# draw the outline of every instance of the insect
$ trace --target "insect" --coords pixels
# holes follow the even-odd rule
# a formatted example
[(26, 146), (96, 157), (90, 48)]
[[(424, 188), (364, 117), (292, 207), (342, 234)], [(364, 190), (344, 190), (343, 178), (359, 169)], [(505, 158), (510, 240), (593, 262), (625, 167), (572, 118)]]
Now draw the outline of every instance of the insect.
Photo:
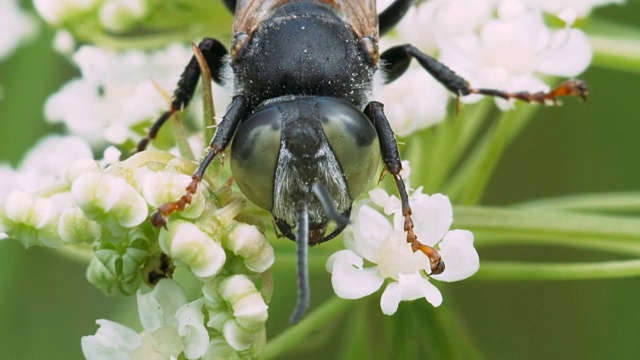
[[(190, 202), (210, 162), (231, 145), (231, 168), (239, 188), (249, 200), (272, 213), (276, 225), (283, 234), (296, 242), (298, 263), (298, 301), (290, 320), (297, 323), (308, 307), (310, 295), (307, 267), (307, 248), (329, 240), (342, 232), (347, 225), (353, 201), (365, 190), (374, 177), (381, 158), (386, 170), (395, 180), (401, 202), (407, 241), (414, 251), (421, 251), (429, 258), (432, 274), (443, 273), (445, 266), (436, 249), (420, 243), (414, 233), (407, 191), (400, 173), (402, 169), (397, 143), (381, 103), (371, 100), (373, 79), (384, 71), (387, 84), (401, 77), (413, 59), (457, 97), (476, 94), (541, 103), (554, 102), (561, 96), (587, 97), (586, 83), (570, 79), (548, 93), (508, 92), (491, 89), (476, 89), (446, 66), (409, 44), (394, 47), (382, 52), (378, 50), (378, 38), (394, 27), (413, 4), (413, 0), (395, 0), (383, 13), (377, 14), (375, 0), (222, 0), (234, 14), (233, 37), (229, 50), (217, 40), (206, 38), (198, 46), (212, 72), (212, 80), (224, 84), (223, 72), (230, 67), (233, 75), (234, 96), (210, 144), (209, 150), (192, 177), (192, 181), (180, 199), (160, 206), (150, 219), (156, 227), (164, 226), (171, 213), (183, 210)], [(200, 69), (194, 56), (186, 67), (174, 93), (171, 108), (156, 121), (138, 147), (141, 152), (156, 135), (163, 123), (175, 113), (188, 105), (200, 76)], [(337, 224), (328, 232), (330, 220)]]

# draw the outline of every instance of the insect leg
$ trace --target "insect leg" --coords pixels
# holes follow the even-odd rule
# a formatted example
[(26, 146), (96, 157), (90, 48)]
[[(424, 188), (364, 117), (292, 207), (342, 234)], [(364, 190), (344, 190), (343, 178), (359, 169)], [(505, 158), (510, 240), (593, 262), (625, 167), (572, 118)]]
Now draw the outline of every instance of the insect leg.
[[(155, 139), (160, 129), (164, 124), (172, 115), (186, 107), (190, 101), (193, 95), (201, 74), (199, 65), (195, 56), (193, 56), (185, 68), (178, 82), (172, 98), (170, 109), (162, 114), (149, 129), (147, 135), (138, 143), (136, 152), (144, 151), (149, 142)], [(224, 59), (228, 52), (224, 46), (217, 40), (210, 38), (205, 38), (198, 46), (204, 57), (211, 71), (213, 80), (219, 84), (223, 84), (222, 73), (223, 63)]]
[(333, 202), (332, 198), (325, 186), (320, 183), (316, 182), (312, 187), (312, 191), (320, 203), (329, 219), (335, 221), (337, 225), (335, 229), (328, 235), (324, 237), (323, 241), (327, 241), (333, 238), (342, 232), (346, 227), (349, 223), (349, 217), (339, 213), (336, 207)]
[(245, 117), (248, 101), (244, 95), (237, 95), (233, 97), (232, 101), (216, 131), (216, 132), (210, 144), (209, 151), (192, 176), (192, 181), (188, 186), (184, 195), (178, 201), (163, 204), (152, 214), (151, 219), (152, 224), (156, 227), (162, 227), (166, 225), (167, 219), (171, 214), (177, 211), (182, 211), (192, 201), (192, 197), (196, 192), (198, 185), (202, 179), (207, 168), (216, 155), (224, 151), (230, 142), (241, 119)]
[(433, 247), (421, 244), (418, 240), (416, 235), (413, 229), (414, 225), (411, 217), (412, 213), (409, 202), (408, 195), (404, 182), (400, 174), (402, 167), (396, 139), (392, 129), (383, 111), (383, 104), (372, 100), (365, 109), (364, 113), (372, 122), (379, 137), (382, 156), (387, 171), (393, 175), (400, 197), (402, 208), (402, 212), (404, 219), (404, 229), (407, 233), (407, 242), (410, 243), (414, 252), (419, 251), (423, 252), (430, 260), (432, 274), (441, 274), (444, 270), (444, 264), (438, 252)]
[(547, 104), (556, 104), (561, 96), (577, 96), (585, 100), (588, 92), (587, 84), (583, 81), (574, 79), (564, 81), (550, 92), (508, 92), (494, 89), (472, 88), (468, 81), (458, 75), (452, 70), (432, 57), (423, 53), (412, 45), (406, 44), (390, 48), (381, 54), (381, 58), (384, 68), (387, 73), (387, 83), (394, 81), (406, 71), (412, 58), (415, 58), (426, 71), (450, 91), (459, 96), (464, 96), (472, 94), (477, 94), (497, 97), (505, 99), (516, 99), (528, 102)]
[(413, 4), (413, 0), (396, 0), (388, 6), (383, 12), (378, 15), (379, 29), (380, 37), (386, 33), (394, 27), (405, 15)]
[(293, 324), (298, 322), (307, 311), (310, 299), (310, 292), (308, 268), (308, 248), (309, 220), (307, 204), (303, 199), (296, 204), (297, 218), (296, 248), (297, 260), (297, 274), (298, 296), (296, 307), (289, 321)]
[(235, 14), (236, 5), (237, 1), (235, 0), (222, 0), (222, 1), (226, 7), (230, 10), (232, 14)]

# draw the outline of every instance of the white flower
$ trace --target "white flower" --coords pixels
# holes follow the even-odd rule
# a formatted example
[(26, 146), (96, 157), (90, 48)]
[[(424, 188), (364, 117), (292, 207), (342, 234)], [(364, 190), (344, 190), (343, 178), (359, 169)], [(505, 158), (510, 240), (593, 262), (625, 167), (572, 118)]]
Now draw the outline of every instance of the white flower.
[[(430, 196), (422, 194), (420, 189), (410, 197), (416, 234), (422, 244), (438, 248), (446, 267), (442, 274), (427, 276), (431, 268), (429, 259), (422, 252), (413, 252), (404, 232), (399, 199), (377, 190), (372, 193), (372, 200), (384, 206), (387, 214), (395, 214), (394, 226), (389, 222), (387, 218), (368, 205), (357, 205), (353, 214), (353, 226), (345, 232), (345, 244), (348, 249), (340, 251), (331, 256), (327, 263), (327, 270), (332, 273), (332, 283), (334, 290), (339, 297), (350, 299), (357, 299), (371, 294), (379, 289), (387, 279), (391, 280), (381, 296), (381, 306), (383, 313), (390, 315), (396, 312), (400, 301), (424, 298), (436, 307), (442, 303), (442, 296), (438, 289), (430, 282), (429, 278), (445, 281), (459, 281), (472, 275), (479, 269), (479, 257), (473, 246), (473, 236), (470, 231), (460, 230), (448, 231), (452, 221), (452, 207), (447, 197), (439, 194)], [(365, 261), (374, 265), (366, 266)]]
[(85, 141), (76, 136), (66, 136), (50, 135), (39, 140), (37, 144), (28, 151), (17, 170), (15, 184), (18, 189), (28, 191), (37, 191), (65, 180), (66, 170), (77, 161), (93, 159), (93, 155), (90, 147)]
[[(538, 76), (543, 75), (552, 75), (566, 77), (574, 77), (584, 71), (591, 61), (592, 51), (585, 34), (581, 30), (571, 29), (551, 30), (545, 25), (542, 9), (534, 4), (527, 4), (526, 1), (506, 0), (498, 1), (495, 5), (477, 0), (455, 0), (443, 2), (435, 8), (433, 15), (437, 30), (436, 37), (440, 51), (440, 60), (470, 82), (474, 88), (490, 88), (511, 91), (547, 91), (548, 87)], [(458, 13), (462, 8), (466, 14), (478, 14), (473, 19), (462, 24), (449, 22), (456, 17), (445, 16), (449, 13)], [(480, 96), (467, 96), (462, 99), (468, 102), (478, 101)], [(496, 99), (498, 105), (504, 109), (511, 106), (503, 100)]]
[(188, 302), (184, 290), (174, 280), (162, 279), (152, 291), (146, 294), (138, 293), (138, 306), (140, 318), (144, 331), (140, 334), (125, 326), (106, 320), (98, 320), (97, 323), (100, 327), (95, 335), (82, 337), (82, 348), (84, 355), (88, 360), (123, 359), (168, 359), (172, 357), (177, 358), (181, 353), (188, 359), (196, 359), (202, 357), (207, 351), (209, 344), (209, 336), (204, 324), (204, 316), (202, 310), (204, 299)]
[[(544, 75), (574, 77), (584, 71), (591, 61), (592, 51), (586, 36), (582, 31), (570, 28), (576, 17), (584, 16), (597, 4), (620, 2), (616, 0), (594, 0), (590, 1), (570, 0), (559, 1), (515, 0), (432, 0), (410, 9), (398, 26), (396, 32), (383, 39), (382, 51), (389, 47), (384, 41), (395, 45), (411, 43), (427, 54), (437, 55), (439, 60), (468, 81), (475, 88), (489, 88), (508, 91), (546, 91), (550, 88), (540, 78)], [(443, 118), (447, 99), (442, 90), (436, 91), (436, 81), (428, 81), (420, 78), (419, 71), (427, 73), (413, 62), (406, 74), (388, 86), (384, 95), (389, 105), (385, 109), (394, 130), (403, 135), (432, 124)], [(552, 30), (545, 24), (543, 13), (551, 13), (567, 23), (566, 29)], [(508, 109), (512, 105), (501, 99), (495, 99), (501, 109)], [(474, 102), (480, 99), (479, 94), (461, 98), (466, 102)], [(403, 106), (392, 106), (392, 102), (401, 102)]]
[(20, 44), (34, 36), (37, 31), (37, 25), (33, 18), (21, 9), (17, 0), (4, 0), (0, 2), (0, 60), (10, 55)]
[[(71, 133), (78, 134), (92, 143), (104, 143), (121, 144), (130, 139), (138, 139), (130, 127), (143, 121), (153, 121), (168, 108), (167, 102), (154, 86), (153, 81), (168, 92), (173, 90), (181, 72), (192, 55), (190, 48), (183, 45), (171, 45), (163, 49), (150, 53), (134, 50), (118, 53), (91, 46), (83, 46), (73, 55), (73, 60), (80, 69), (83, 78), (70, 81), (61, 90), (50, 97), (45, 105), (45, 115), (51, 123), (64, 123)], [(194, 106), (201, 111), (201, 107)]]
[(440, 123), (446, 117), (446, 109), (450, 96), (447, 90), (416, 63), (414, 62), (402, 77), (384, 87), (380, 100), (385, 106), (385, 114), (394, 132), (400, 136), (407, 136), (414, 132)]

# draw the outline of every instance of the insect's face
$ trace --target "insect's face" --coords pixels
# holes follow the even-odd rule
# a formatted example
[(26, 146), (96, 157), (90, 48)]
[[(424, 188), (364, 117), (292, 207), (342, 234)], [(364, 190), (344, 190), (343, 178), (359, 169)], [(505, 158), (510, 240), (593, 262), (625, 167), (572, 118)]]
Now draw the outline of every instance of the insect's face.
[(287, 237), (294, 238), (292, 230), (296, 225), (296, 204), (302, 200), (307, 204), (309, 211), (310, 244), (323, 241), (329, 220), (325, 209), (312, 189), (315, 183), (322, 185), (327, 191), (333, 206), (343, 216), (349, 216), (353, 200), (365, 190), (374, 176), (380, 161), (380, 149), (377, 134), (369, 119), (355, 107), (337, 99), (325, 97), (303, 97), (276, 101), (261, 108), (241, 123), (234, 137), (231, 153), (231, 166), (235, 179), (245, 196), (262, 208), (271, 211), (280, 229)]

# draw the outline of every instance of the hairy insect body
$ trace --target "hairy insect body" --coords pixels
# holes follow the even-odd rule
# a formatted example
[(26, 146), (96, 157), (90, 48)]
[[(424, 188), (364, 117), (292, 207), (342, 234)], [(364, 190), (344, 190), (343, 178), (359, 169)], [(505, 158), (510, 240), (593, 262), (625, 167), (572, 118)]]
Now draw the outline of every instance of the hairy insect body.
[[(212, 160), (231, 146), (231, 167), (235, 180), (246, 197), (259, 206), (270, 211), (280, 231), (297, 245), (299, 298), (291, 322), (298, 322), (309, 305), (307, 247), (336, 237), (346, 228), (354, 199), (367, 189), (381, 162), (395, 181), (401, 205), (406, 239), (413, 251), (421, 251), (429, 258), (432, 274), (441, 274), (446, 268), (437, 250), (420, 242), (414, 230), (408, 192), (401, 175), (402, 165), (397, 142), (381, 103), (369, 100), (378, 67), (383, 69), (387, 84), (400, 77), (414, 59), (432, 76), (456, 96), (476, 94), (541, 103), (555, 103), (560, 96), (577, 96), (586, 99), (587, 85), (580, 80), (569, 80), (547, 93), (507, 92), (495, 89), (475, 88), (449, 68), (410, 44), (399, 45), (379, 53), (378, 38), (397, 24), (413, 4), (413, 0), (394, 0), (384, 12), (376, 13), (376, 0), (222, 0), (235, 15), (233, 41), (229, 50), (219, 41), (208, 37), (197, 47), (212, 72), (212, 79), (220, 84), (226, 82), (225, 70), (231, 67), (235, 94), (210, 144), (209, 151), (192, 176), (192, 181), (178, 200), (161, 205), (150, 219), (156, 227), (166, 226), (168, 217), (190, 203)], [(201, 73), (198, 60), (194, 57), (185, 68), (168, 111), (161, 115), (138, 145), (138, 151), (142, 151), (171, 116), (188, 105)], [(331, 219), (336, 225), (329, 233), (328, 226)]]
[[(352, 28), (336, 15), (334, 10), (320, 3), (296, 2), (280, 6), (270, 17), (259, 24), (248, 40), (245, 34), (236, 35), (236, 41), (247, 41), (230, 61), (235, 77), (236, 92), (247, 95), (252, 115), (241, 123), (235, 138), (244, 140), (239, 144), (232, 143), (232, 170), (243, 193), (256, 204), (271, 211), (280, 230), (288, 237), (295, 238), (293, 231), (297, 222), (296, 202), (303, 201), (307, 204), (309, 217), (309, 244), (313, 245), (329, 239), (324, 237), (329, 221), (325, 210), (311, 189), (315, 183), (321, 184), (331, 196), (335, 209), (345, 217), (349, 216), (353, 200), (368, 186), (379, 164), (380, 152), (376, 133), (370, 121), (361, 112), (369, 99), (374, 70), (367, 62), (358, 46), (358, 39)], [(334, 134), (329, 139), (324, 131)], [(338, 148), (339, 154), (334, 154), (334, 148)], [(263, 153), (272, 150), (273, 155)]]
[(237, 91), (248, 95), (251, 106), (257, 106), (264, 101), (288, 95), (303, 96), (328, 96), (343, 99), (362, 109), (370, 96), (373, 70), (367, 63), (358, 47), (358, 39), (352, 28), (338, 17), (333, 10), (319, 3), (290, 3), (281, 7), (268, 19), (261, 22), (242, 51), (231, 62), (235, 74)]

